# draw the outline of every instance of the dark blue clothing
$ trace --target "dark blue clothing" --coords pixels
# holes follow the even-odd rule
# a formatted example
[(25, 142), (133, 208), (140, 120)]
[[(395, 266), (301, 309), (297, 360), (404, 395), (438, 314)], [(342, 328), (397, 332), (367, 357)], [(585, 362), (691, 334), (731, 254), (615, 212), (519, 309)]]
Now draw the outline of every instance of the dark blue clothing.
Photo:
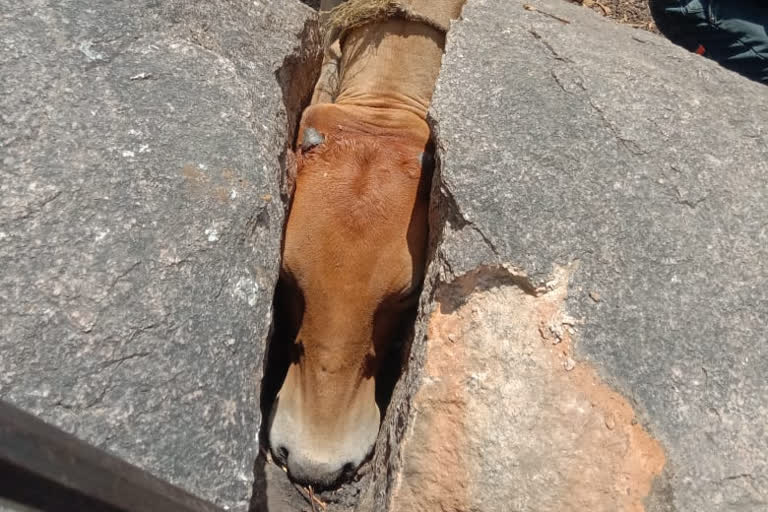
[(768, 0), (649, 0), (651, 12), (660, 31), (673, 42), (692, 51), (713, 59), (725, 67), (768, 85)]

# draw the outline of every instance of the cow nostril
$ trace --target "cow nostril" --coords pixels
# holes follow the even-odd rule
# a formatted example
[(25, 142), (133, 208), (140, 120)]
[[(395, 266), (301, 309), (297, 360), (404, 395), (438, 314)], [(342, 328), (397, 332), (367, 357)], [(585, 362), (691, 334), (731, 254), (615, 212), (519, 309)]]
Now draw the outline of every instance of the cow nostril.
[(283, 463), (287, 463), (289, 454), (289, 450), (284, 446), (279, 446), (276, 450), (276, 454), (275, 452), (276, 457), (279, 461)]

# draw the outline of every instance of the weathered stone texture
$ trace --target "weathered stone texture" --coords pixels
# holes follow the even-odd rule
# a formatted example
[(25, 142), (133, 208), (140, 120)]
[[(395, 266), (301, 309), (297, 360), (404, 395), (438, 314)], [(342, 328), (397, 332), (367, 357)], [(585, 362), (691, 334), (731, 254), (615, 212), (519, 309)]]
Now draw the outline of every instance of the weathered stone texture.
[[(610, 23), (584, 9), (556, 0), (536, 1), (469, 0), (461, 20), (452, 28), (432, 110), (442, 166), (440, 208), (445, 218), (435, 262), (435, 314), (424, 316), (427, 343), (415, 342), (412, 359), (425, 367), (420, 375), (408, 375), (402, 389), (413, 395), (411, 421), (402, 450), (398, 484), (388, 500), (393, 510), (485, 510), (760, 511), (768, 508), (768, 351), (764, 332), (768, 319), (768, 181), (768, 96), (766, 89), (649, 33)], [(536, 307), (559, 289), (554, 271), (559, 265), (570, 272), (562, 312), (569, 322), (544, 322)], [(455, 288), (477, 273), (473, 287)], [(461, 307), (445, 311), (464, 292)], [(428, 506), (421, 488), (436, 498)], [(615, 396), (609, 408), (599, 396)]]
[[(331, 510), (348, 510), (361, 493), (359, 510), (616, 511), (761, 511), (768, 507), (768, 350), (763, 332), (768, 320), (768, 181), (768, 95), (763, 88), (650, 34), (620, 26), (559, 0), (471, 0), (451, 32), (432, 111), (440, 166), (433, 236), (439, 237), (406, 374), (396, 389), (372, 462), (359, 482), (337, 492)], [(278, 156), (284, 148), (287, 118), (274, 72), (292, 48), (310, 10), (298, 3), (226, 1), (194, 2), (0, 2), (0, 310), (0, 396), (203, 497), (240, 509), (249, 498), (259, 421), (258, 394), (283, 217)], [(310, 509), (273, 465), (265, 466), (255, 502), (275, 510)]]
[(283, 213), (279, 156), (286, 138), (286, 116), (275, 71), (293, 48), (310, 10), (297, 2), (208, 1), (132, 2), (73, 0), (58, 2), (0, 0), (0, 311), (0, 397), (211, 501), (241, 510), (250, 496), (259, 421), (258, 391), (278, 261)]
[(559, 269), (549, 291), (537, 294), (525, 290), (504, 270), (484, 268), (462, 277), (438, 291), (438, 308), (429, 319), (428, 344), (422, 385), (414, 398), (414, 428), (404, 446), (406, 457), (393, 510), (534, 510), (538, 512), (577, 511), (611, 512), (620, 511), (641, 512), (644, 499), (664, 465), (663, 449), (639, 424), (629, 402), (601, 381), (594, 369), (574, 361), (569, 330), (574, 321), (562, 311), (570, 269)]

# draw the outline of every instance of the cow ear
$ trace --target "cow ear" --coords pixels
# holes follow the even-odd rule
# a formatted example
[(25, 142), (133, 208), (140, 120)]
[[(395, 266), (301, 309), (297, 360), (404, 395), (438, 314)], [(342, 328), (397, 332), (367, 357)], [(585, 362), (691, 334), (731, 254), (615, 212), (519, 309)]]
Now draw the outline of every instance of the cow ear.
[(319, 132), (315, 129), (311, 127), (306, 127), (303, 132), (303, 136), (301, 146), (302, 151), (307, 151), (325, 142), (325, 136)]

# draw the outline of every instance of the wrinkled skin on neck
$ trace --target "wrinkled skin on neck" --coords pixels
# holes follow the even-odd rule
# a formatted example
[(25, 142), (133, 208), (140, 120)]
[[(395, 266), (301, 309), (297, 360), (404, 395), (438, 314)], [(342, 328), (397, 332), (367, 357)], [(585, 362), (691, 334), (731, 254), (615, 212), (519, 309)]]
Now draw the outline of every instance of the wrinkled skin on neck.
[(335, 484), (343, 474), (353, 471), (371, 452), (381, 421), (376, 398), (376, 375), (406, 314), (415, 307), (424, 272), (427, 238), (427, 216), (431, 170), (421, 167), (430, 136), (425, 117), (442, 56), (443, 34), (422, 24), (391, 20), (352, 31), (343, 45), (341, 86), (335, 104), (316, 104), (304, 111), (300, 127), (295, 190), (285, 232), (279, 302), (284, 305), (296, 333), (292, 348), (292, 361), (273, 408), (269, 436), (273, 453), (295, 480), (322, 488)]

